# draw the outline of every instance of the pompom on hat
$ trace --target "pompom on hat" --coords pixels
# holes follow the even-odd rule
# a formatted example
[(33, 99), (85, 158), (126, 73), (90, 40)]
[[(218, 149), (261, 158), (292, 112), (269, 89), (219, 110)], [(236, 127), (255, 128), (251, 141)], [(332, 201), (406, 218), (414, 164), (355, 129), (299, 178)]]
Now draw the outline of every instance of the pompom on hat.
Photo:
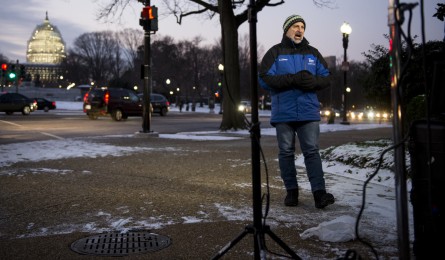
[(295, 23), (298, 22), (302, 22), (306, 29), (306, 24), (303, 18), (299, 15), (290, 15), (285, 21), (283, 25), (283, 29), (285, 34), (289, 28)]

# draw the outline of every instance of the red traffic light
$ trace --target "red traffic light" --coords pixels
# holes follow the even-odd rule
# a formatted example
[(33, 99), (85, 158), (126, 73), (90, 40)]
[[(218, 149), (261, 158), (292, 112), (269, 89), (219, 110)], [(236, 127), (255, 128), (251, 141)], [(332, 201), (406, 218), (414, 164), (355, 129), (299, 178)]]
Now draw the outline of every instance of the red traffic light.
[[(147, 6), (143, 8), (141, 15), (141, 17), (148, 20), (152, 20), (156, 18), (155, 15), (154, 13), (153, 15), (153, 7), (151, 6)], [(154, 8), (156, 8), (155, 6)]]
[(143, 25), (144, 30), (147, 31), (158, 31), (158, 8), (155, 6), (146, 6), (142, 9), (140, 21), (139, 22), (142, 27)]
[(3, 63), (1, 66), (2, 70), (5, 71), (7, 70), (8, 66), (7, 64)]

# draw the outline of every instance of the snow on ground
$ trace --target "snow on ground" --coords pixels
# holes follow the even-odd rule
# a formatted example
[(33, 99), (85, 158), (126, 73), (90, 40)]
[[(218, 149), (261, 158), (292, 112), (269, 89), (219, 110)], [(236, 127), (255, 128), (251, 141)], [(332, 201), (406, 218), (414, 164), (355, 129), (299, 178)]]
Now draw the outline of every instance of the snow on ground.
[[(385, 145), (373, 145), (369, 143), (363, 146), (359, 144), (347, 144), (342, 146), (329, 148), (321, 151), (326, 178), (335, 197), (342, 203), (356, 208), (360, 206), (362, 201), (362, 189), (363, 183), (375, 170), (378, 158), (383, 149), (390, 146), (391, 142), (387, 141)], [(12, 175), (19, 174), (4, 168), (15, 163), (25, 161), (55, 160), (63, 158), (82, 157), (122, 156), (132, 153), (144, 152), (153, 148), (129, 147), (115, 146), (106, 144), (87, 142), (82, 140), (64, 139), (0, 145), (0, 175)], [(375, 226), (391, 227), (396, 228), (396, 218), (394, 198), (394, 173), (390, 170), (393, 157), (391, 152), (385, 155), (383, 166), (376, 177), (371, 181), (374, 185), (367, 195), (373, 198), (373, 203), (367, 206), (367, 214), (375, 217)], [(176, 224), (171, 220), (160, 217), (142, 221), (112, 216), (106, 212), (96, 212), (97, 216), (102, 216), (108, 221), (110, 230), (125, 230), (141, 228), (157, 229), (165, 225)], [(219, 135), (220, 131), (202, 132), (192, 132), (173, 134), (159, 134), (160, 138), (194, 139), (198, 141), (221, 140), (237, 138), (244, 138), (250, 134), (246, 129), (241, 131), (233, 131), (231, 137)], [(102, 232), (108, 230), (99, 230), (94, 223), (86, 223), (80, 226), (71, 226), (67, 224), (57, 227), (49, 227), (37, 233), (22, 236), (40, 236), (77, 231), (90, 232)], [(214, 204), (219, 212), (229, 220), (249, 220), (252, 214), (250, 208), (233, 208), (229, 205)], [(344, 125), (323, 123), (321, 127), (321, 132), (343, 131), (352, 129), (357, 130), (382, 127), (392, 127), (389, 123), (377, 124), (356, 124)], [(82, 102), (69, 102), (57, 101), (57, 110), (82, 110)], [(273, 218), (279, 220), (290, 218), (289, 223), (297, 223), (304, 220), (305, 216), (289, 216), (282, 212), (273, 212)], [(183, 216), (183, 223), (207, 222), (212, 220), (204, 214), (195, 216)], [(358, 164), (354, 165), (344, 163), (361, 157), (367, 157), (367, 164), (363, 165)], [(300, 173), (299, 183), (303, 189), (310, 190), (309, 181)], [(376, 227), (375, 231), (367, 230), (368, 235), (380, 240), (382, 231)], [(275, 135), (275, 128), (261, 128), (261, 135)], [(335, 221), (335, 225), (340, 228), (346, 218), (341, 217), (330, 221)], [(300, 154), (296, 160), (296, 166), (304, 167), (303, 159)], [(51, 146), (52, 154), (34, 152)], [(208, 113), (210, 109), (197, 107), (195, 113), (203, 112)], [(260, 116), (270, 116), (270, 111), (259, 111)], [(53, 170), (54, 174), (67, 174), (66, 170)], [(38, 174), (43, 169), (31, 169), (33, 173)], [(172, 105), (171, 111), (175, 113), (179, 109)], [(318, 232), (323, 232), (321, 227), (314, 228)], [(396, 240), (393, 236), (385, 239)], [(304, 235), (307, 235), (316, 231), (312, 230)], [(320, 223), (328, 226), (333, 223)], [(336, 230), (336, 234), (341, 234), (340, 230)], [(214, 111), (220, 111), (217, 106)], [(183, 113), (190, 112), (183, 109)], [(247, 186), (251, 184), (238, 184)], [(356, 157), (351, 159), (351, 155)]]

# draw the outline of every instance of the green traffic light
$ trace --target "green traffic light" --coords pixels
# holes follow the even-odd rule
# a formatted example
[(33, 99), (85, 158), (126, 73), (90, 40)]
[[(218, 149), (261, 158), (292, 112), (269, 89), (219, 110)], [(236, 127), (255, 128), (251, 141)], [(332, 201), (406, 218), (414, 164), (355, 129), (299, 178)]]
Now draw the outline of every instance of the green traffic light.
[(8, 76), (9, 76), (9, 79), (15, 79), (16, 78), (16, 74), (14, 72), (10, 72)]

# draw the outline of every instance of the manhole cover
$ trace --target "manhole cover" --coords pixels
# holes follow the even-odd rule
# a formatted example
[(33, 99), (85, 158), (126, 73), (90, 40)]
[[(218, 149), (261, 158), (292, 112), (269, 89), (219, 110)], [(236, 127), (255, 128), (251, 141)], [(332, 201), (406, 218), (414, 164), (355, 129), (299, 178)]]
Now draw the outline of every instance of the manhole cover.
[(130, 232), (123, 233), (117, 232), (105, 233), (84, 238), (76, 241), (71, 244), (71, 249), (77, 253), (89, 255), (112, 256), (124, 256), (132, 254), (139, 254), (157, 251), (167, 247), (170, 245), (170, 238), (164, 236), (151, 233), (147, 231), (128, 231)]

